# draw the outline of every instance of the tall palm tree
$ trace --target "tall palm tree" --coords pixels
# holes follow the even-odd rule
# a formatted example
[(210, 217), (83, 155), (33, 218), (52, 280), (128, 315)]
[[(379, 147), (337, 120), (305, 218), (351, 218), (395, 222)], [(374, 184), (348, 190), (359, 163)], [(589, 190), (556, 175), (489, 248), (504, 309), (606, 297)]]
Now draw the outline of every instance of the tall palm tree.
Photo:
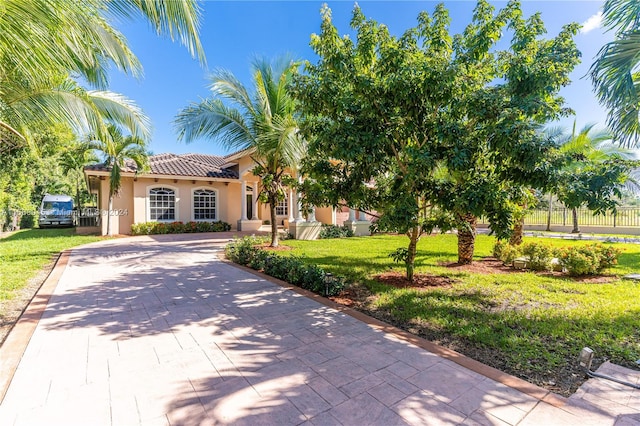
[(84, 142), (79, 142), (62, 153), (60, 159), (60, 165), (64, 173), (71, 177), (75, 186), (75, 191), (76, 205), (79, 211), (82, 209), (82, 190), (89, 191), (89, 188), (81, 188), (85, 182), (83, 171), (84, 166), (91, 164), (97, 163), (98, 159), (91, 144)]
[(299, 134), (296, 113), (296, 104), (288, 88), (289, 83), (298, 65), (286, 57), (281, 57), (272, 62), (265, 59), (257, 59), (252, 63), (253, 85), (253, 94), (229, 71), (219, 70), (210, 76), (212, 96), (198, 103), (194, 103), (180, 111), (174, 122), (179, 139), (188, 143), (200, 137), (210, 138), (230, 150), (252, 149), (251, 157), (256, 164), (253, 173), (261, 178), (261, 192), (269, 205), (271, 217), (271, 246), (275, 247), (279, 244), (276, 217), (276, 205), (284, 196), (284, 187), (287, 182), (285, 172), (289, 169), (296, 169), (305, 151), (304, 142)]
[[(570, 160), (562, 171), (565, 176), (578, 176), (588, 167), (593, 164), (601, 163), (615, 157), (626, 159), (632, 159), (636, 156), (633, 152), (615, 145), (611, 143), (613, 136), (608, 130), (593, 131), (595, 124), (591, 123), (584, 126), (580, 131), (576, 131), (576, 122), (574, 121), (573, 127), (571, 133), (566, 133), (558, 138), (560, 154), (570, 158)], [(578, 206), (568, 201), (571, 199), (571, 188), (567, 188), (561, 182), (557, 196), (560, 201), (572, 210), (573, 228), (571, 233), (580, 233), (577, 210)]]
[[(87, 116), (87, 98), (92, 93), (85, 91), (85, 99), (78, 99), (79, 86), (69, 76), (79, 77), (96, 89), (108, 88), (108, 71), (113, 67), (135, 76), (142, 75), (141, 65), (127, 45), (126, 38), (111, 26), (114, 19), (129, 18), (140, 15), (149, 21), (159, 33), (179, 40), (204, 63), (204, 54), (198, 36), (201, 11), (196, 0), (168, 1), (126, 0), (120, 1), (101, 0), (71, 1), (27, 0), (4, 0), (1, 5), (0, 24), (0, 127), (0, 141), (10, 141), (13, 146), (27, 140), (32, 126), (40, 121), (62, 120), (73, 126), (89, 127), (96, 123), (95, 117)], [(7, 109), (15, 108), (15, 102), (32, 104), (27, 116), (7, 113)], [(56, 101), (62, 106), (58, 112), (52, 106)]]
[(603, 9), (603, 24), (611, 30), (615, 30), (616, 39), (602, 47), (590, 69), (590, 73), (600, 102), (609, 109), (607, 124), (612, 130), (618, 142), (627, 147), (636, 146), (640, 143), (640, 74), (637, 69), (640, 64), (640, 3), (636, 0), (606, 0)]
[(147, 145), (144, 139), (132, 135), (124, 136), (120, 128), (110, 123), (107, 127), (108, 131), (106, 135), (101, 135), (100, 139), (93, 137), (89, 138), (89, 143), (92, 148), (96, 150), (103, 156), (105, 165), (109, 170), (109, 196), (107, 220), (107, 235), (112, 236), (111, 225), (111, 212), (113, 209), (113, 197), (119, 194), (121, 186), (121, 177), (122, 169), (125, 168), (127, 161), (133, 161), (136, 166), (136, 173), (148, 170), (148, 158)]

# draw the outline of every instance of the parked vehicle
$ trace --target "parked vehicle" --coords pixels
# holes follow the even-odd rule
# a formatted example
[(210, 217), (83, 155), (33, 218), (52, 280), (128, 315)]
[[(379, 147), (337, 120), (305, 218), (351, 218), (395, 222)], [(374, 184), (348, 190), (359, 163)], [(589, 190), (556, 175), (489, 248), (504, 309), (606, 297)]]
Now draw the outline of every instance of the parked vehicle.
[(74, 226), (74, 213), (73, 198), (66, 195), (52, 195), (48, 194), (43, 197), (39, 211), (39, 218), (38, 223), (40, 228), (53, 227), (70, 227)]

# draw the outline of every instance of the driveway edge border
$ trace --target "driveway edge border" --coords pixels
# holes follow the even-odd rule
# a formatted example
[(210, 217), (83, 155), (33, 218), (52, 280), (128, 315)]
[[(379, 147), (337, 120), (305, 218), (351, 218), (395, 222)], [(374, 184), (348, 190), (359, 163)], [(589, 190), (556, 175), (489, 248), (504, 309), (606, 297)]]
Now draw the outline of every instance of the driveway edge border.
[(567, 403), (568, 399), (541, 387), (482, 363), (457, 352), (415, 335), (349, 307), (337, 303), (327, 298), (243, 265), (237, 264), (227, 259), (222, 251), (218, 256), (221, 261), (237, 268), (245, 271), (306, 297), (312, 299), (325, 306), (335, 309), (367, 324), (376, 329), (393, 335), (403, 340), (486, 377), (530, 396), (540, 401), (556, 407), (561, 408)]
[(49, 274), (30, 301), (18, 320), (8, 334), (0, 349), (0, 403), (1, 405), (18, 366), (29, 342), (47, 306), (53, 292), (57, 286), (60, 278), (66, 268), (70, 256), (71, 250), (67, 249), (62, 251), (59, 255), (52, 269)]

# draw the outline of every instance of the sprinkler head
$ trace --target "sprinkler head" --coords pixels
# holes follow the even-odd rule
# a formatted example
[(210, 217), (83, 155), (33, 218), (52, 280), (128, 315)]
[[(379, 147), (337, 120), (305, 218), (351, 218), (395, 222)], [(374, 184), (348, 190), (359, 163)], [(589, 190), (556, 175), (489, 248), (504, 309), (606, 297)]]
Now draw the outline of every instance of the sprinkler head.
[(581, 351), (578, 359), (579, 363), (580, 366), (584, 368), (588, 371), (590, 370), (594, 355), (594, 351), (588, 347), (584, 347)]

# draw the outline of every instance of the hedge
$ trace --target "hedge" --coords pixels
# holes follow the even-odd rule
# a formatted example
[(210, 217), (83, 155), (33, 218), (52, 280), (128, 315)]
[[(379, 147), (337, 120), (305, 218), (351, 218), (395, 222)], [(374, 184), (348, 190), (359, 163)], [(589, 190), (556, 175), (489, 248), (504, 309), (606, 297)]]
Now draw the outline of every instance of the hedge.
[(185, 223), (178, 221), (174, 222), (148, 222), (133, 224), (131, 229), (132, 235), (170, 234), (181, 233), (217, 232), (229, 231), (231, 228), (230, 224), (221, 221), (205, 222), (197, 222), (193, 221)]
[(331, 296), (339, 294), (345, 286), (345, 278), (327, 273), (317, 265), (308, 265), (299, 256), (283, 256), (270, 252), (257, 246), (265, 240), (255, 237), (246, 237), (235, 240), (226, 246), (225, 251), (227, 258), (236, 263), (247, 266), (253, 269), (262, 271), (266, 274), (305, 289), (324, 296)]

